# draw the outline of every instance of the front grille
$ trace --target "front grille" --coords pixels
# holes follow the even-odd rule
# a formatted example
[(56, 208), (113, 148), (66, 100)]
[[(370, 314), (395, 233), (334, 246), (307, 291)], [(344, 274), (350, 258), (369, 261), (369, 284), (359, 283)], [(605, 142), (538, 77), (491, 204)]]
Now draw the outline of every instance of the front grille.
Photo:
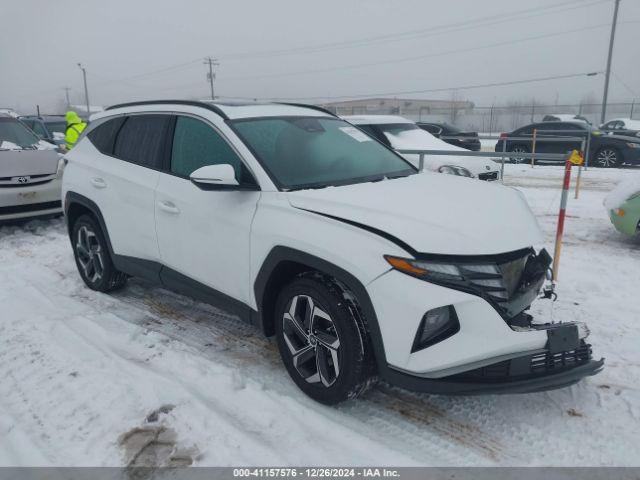
[(482, 173), (477, 176), (481, 180), (489, 181), (493, 181), (498, 180), (498, 172), (497, 171), (495, 172)]
[(590, 345), (583, 342), (577, 349), (553, 354), (548, 351), (537, 355), (532, 356), (530, 366), (532, 373), (547, 373), (553, 371), (575, 366), (588, 362), (591, 358), (592, 352)]
[[(464, 277), (468, 279), (471, 286), (481, 291), (497, 302), (507, 302), (512, 298), (519, 288), (522, 282), (522, 277), (527, 261), (530, 256), (530, 252), (526, 252), (521, 257), (511, 260), (496, 263), (492, 265), (467, 265), (461, 266), (461, 270)], [(498, 271), (500, 273), (496, 273), (496, 266)]]
[(466, 381), (498, 382), (508, 380), (514, 380), (540, 376), (556, 373), (588, 363), (592, 357), (592, 346), (582, 341), (580, 346), (574, 350), (552, 354), (547, 350), (538, 354), (503, 361), (448, 377), (453, 380)]
[(62, 207), (61, 201), (53, 201), (51, 202), (46, 202), (30, 204), (22, 205), (9, 206), (5, 207), (0, 207), (0, 215), (19, 214), (19, 213), (34, 212), (54, 209), (58, 209)]
[(20, 188), (36, 186), (45, 184), (50, 182), (53, 181), (53, 178), (47, 180), (24, 183), (0, 183), (0, 188)]
[[(28, 186), (35, 186), (44, 184), (50, 182), (55, 178), (56, 174), (54, 173), (52, 174), (43, 174), (29, 175), (9, 177), (0, 177), (0, 188), (18, 188)], [(21, 177), (23, 180), (22, 182), (18, 181)]]

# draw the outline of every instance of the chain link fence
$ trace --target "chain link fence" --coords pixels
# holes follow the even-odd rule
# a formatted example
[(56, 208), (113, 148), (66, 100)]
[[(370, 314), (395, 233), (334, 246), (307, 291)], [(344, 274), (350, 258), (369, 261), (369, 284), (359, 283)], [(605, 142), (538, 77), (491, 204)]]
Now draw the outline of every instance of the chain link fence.
[[(542, 121), (546, 115), (579, 115), (585, 118), (595, 126), (599, 126), (602, 105), (595, 103), (545, 105), (541, 104), (515, 104), (500, 106), (474, 106), (462, 107), (453, 103), (448, 106), (439, 106), (410, 108), (399, 105), (382, 105), (374, 108), (353, 106), (326, 106), (339, 115), (399, 115), (415, 121), (436, 122), (441, 123), (445, 122), (456, 126), (462, 129), (486, 133), (507, 132), (527, 124)], [(640, 105), (633, 102), (628, 103), (608, 103), (607, 108), (607, 120), (615, 118), (640, 118)]]

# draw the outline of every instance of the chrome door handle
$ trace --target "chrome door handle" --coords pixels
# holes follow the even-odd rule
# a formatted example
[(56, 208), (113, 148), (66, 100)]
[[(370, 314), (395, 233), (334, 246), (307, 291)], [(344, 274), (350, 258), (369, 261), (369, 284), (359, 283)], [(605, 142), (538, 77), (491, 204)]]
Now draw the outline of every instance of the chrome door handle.
[(103, 178), (95, 177), (91, 179), (91, 183), (94, 187), (99, 188), (105, 188), (107, 185)]
[(176, 207), (174, 203), (169, 201), (159, 201), (158, 204), (159, 208), (164, 211), (168, 213), (175, 214), (179, 214), (180, 210)]

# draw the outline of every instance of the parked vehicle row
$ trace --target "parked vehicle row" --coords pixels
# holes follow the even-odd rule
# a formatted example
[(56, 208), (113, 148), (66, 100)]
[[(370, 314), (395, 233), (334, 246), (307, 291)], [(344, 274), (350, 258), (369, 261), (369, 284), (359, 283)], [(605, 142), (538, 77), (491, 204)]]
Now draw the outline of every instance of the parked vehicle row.
[[(551, 260), (546, 251), (533, 249), (543, 239), (536, 221), (521, 193), (509, 187), (417, 170), (412, 163), (347, 122), (320, 108), (295, 105), (160, 101), (119, 105), (95, 116), (78, 144), (65, 157), (63, 198), (70, 239), (80, 276), (90, 289), (107, 292), (124, 286), (129, 276), (139, 276), (200, 299), (217, 303), (260, 327), (266, 336), (275, 335), (282, 360), (293, 381), (309, 396), (328, 405), (361, 395), (377, 378), (413, 390), (444, 393), (527, 392), (563, 387), (602, 370), (604, 360), (594, 360), (583, 324), (536, 322), (527, 310), (545, 281)], [(400, 124), (399, 137), (425, 131)]]
[[(381, 115), (362, 115), (360, 116), (348, 116), (342, 117), (356, 126), (368, 135), (395, 150), (430, 150), (463, 151), (464, 149), (444, 142), (411, 121), (402, 117)], [(500, 172), (499, 165), (494, 161), (487, 159), (450, 155), (425, 155), (423, 160), (425, 169), (436, 172), (491, 181), (500, 179)], [(419, 162), (419, 154), (405, 154), (404, 157), (417, 167)]]
[[(506, 151), (515, 153), (511, 159), (512, 163), (520, 163), (524, 161), (524, 157), (519, 157), (517, 153), (529, 153), (533, 151), (534, 129), (536, 133), (535, 153), (566, 153), (575, 149), (581, 150), (581, 141), (568, 140), (557, 142), (545, 142), (544, 138), (574, 137), (589, 138), (589, 162), (591, 166), (605, 167), (636, 166), (640, 165), (640, 138), (617, 135), (607, 135), (583, 122), (540, 122), (521, 127), (511, 132), (502, 134), (495, 147), (496, 152)], [(536, 163), (562, 163), (562, 160), (555, 160), (537, 159)]]

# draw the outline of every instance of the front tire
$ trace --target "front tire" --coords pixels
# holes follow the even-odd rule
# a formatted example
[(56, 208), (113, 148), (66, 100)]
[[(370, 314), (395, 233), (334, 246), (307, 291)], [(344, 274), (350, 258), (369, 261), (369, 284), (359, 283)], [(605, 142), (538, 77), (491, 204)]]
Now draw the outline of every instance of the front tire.
[(617, 149), (610, 147), (601, 147), (596, 153), (595, 157), (596, 161), (596, 165), (603, 168), (614, 168), (620, 166), (622, 163), (622, 158), (620, 153)]
[(374, 382), (375, 370), (371, 346), (363, 317), (351, 294), (346, 295), (345, 288), (332, 278), (316, 273), (305, 273), (295, 278), (279, 295), (275, 310), (275, 324), (278, 347), (284, 364), (289, 374), (298, 387), (311, 398), (321, 403), (331, 405), (362, 395)]
[(82, 215), (74, 222), (71, 239), (76, 263), (80, 275), (84, 282), (90, 289), (102, 292), (107, 292), (123, 287), (128, 277), (114, 267), (103, 232), (94, 218), (88, 215)]
[[(529, 151), (527, 147), (523, 145), (516, 145), (512, 147), (510, 151), (513, 153), (529, 153)], [(511, 157), (510, 159), (512, 164), (520, 164), (525, 163), (526, 159), (522, 157)]]

